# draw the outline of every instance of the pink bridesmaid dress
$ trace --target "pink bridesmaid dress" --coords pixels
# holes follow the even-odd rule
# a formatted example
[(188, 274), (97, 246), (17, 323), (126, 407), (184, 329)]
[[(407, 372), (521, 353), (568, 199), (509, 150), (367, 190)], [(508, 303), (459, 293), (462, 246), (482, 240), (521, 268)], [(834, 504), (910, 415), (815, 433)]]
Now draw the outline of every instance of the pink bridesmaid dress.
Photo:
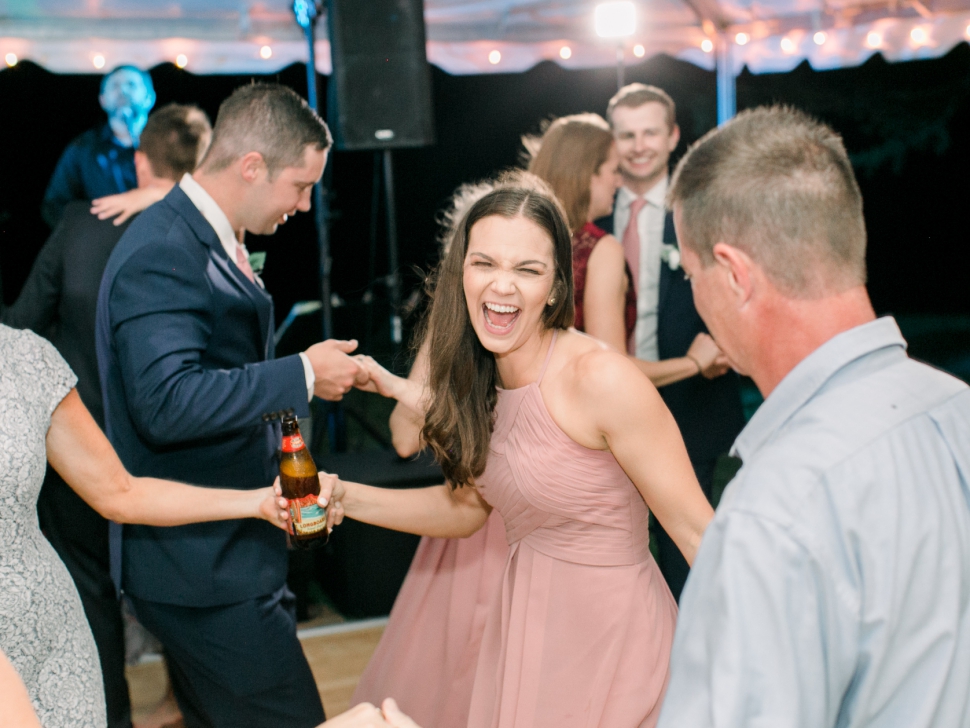
[(463, 539), (422, 538), (391, 613), (389, 623), (355, 690), (351, 703), (369, 702), (378, 705), (385, 697), (394, 697), (405, 712), (424, 728), (462, 728), (466, 725), (476, 665), (487, 613), (493, 594), (499, 589), (509, 550), (501, 516), (494, 510), (483, 528), (471, 537)]
[(487, 469), (478, 480), (481, 495), (503, 518), (510, 550), (502, 582), (489, 610), (474, 682), (468, 728), (627, 728), (655, 726), (666, 686), (677, 611), (673, 598), (649, 550), (648, 511), (642, 497), (610, 452), (587, 449), (569, 438), (551, 419), (539, 387), (556, 341), (555, 335), (538, 380), (522, 388), (500, 391)]

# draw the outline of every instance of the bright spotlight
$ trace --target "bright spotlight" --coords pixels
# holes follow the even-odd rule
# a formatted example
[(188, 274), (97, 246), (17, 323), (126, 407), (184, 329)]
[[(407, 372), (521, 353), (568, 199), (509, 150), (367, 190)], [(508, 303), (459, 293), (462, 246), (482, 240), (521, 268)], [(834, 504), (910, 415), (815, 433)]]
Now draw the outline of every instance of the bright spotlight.
[(97, 54), (92, 58), (92, 62), (95, 68), (100, 69), (105, 66), (105, 60), (104, 56), (100, 54)]
[(502, 56), (499, 50), (493, 50), (489, 53), (488, 58), (489, 62), (493, 65), (497, 65), (501, 60)]
[(782, 50), (786, 53), (793, 53), (796, 48), (795, 42), (790, 38), (786, 37), (781, 40), (781, 46)]
[(594, 14), (594, 22), (597, 35), (604, 38), (614, 38), (625, 37), (633, 35), (636, 29), (636, 11), (633, 2), (626, 0), (618, 2), (605, 2), (596, 6)]
[(916, 27), (911, 30), (910, 35), (913, 42), (917, 44), (921, 44), (925, 43), (928, 39), (928, 35), (925, 29), (921, 27)]
[(736, 35), (735, 40), (738, 45), (743, 45), (747, 44), (750, 38), (749, 38), (748, 34), (741, 32)]
[(572, 49), (568, 46), (562, 46), (559, 52), (560, 57), (565, 60), (569, 59), (572, 55)]
[(16, 54), (12, 52), (10, 52), (5, 55), (5, 60), (6, 64), (10, 67), (14, 67), (18, 62), (18, 58)]
[(882, 38), (880, 34), (875, 31), (870, 31), (866, 37), (866, 44), (871, 48), (876, 48), (880, 46), (882, 42)]
[(259, 54), (262, 59), (267, 60), (271, 58), (273, 53), (272, 48), (268, 45), (263, 45), (260, 49)]
[(643, 58), (645, 54), (645, 50), (644, 45), (638, 44), (633, 47), (633, 54), (638, 58)]
[(176, 66), (181, 69), (185, 68), (187, 66), (188, 60), (187, 56), (184, 54), (180, 54), (176, 57), (175, 64)]
[(827, 38), (826, 32), (819, 31), (814, 34), (813, 38), (814, 42), (818, 45), (822, 45), (826, 42)]
[(701, 48), (705, 53), (709, 53), (713, 51), (714, 46), (713, 42), (709, 39), (704, 39), (701, 44)]

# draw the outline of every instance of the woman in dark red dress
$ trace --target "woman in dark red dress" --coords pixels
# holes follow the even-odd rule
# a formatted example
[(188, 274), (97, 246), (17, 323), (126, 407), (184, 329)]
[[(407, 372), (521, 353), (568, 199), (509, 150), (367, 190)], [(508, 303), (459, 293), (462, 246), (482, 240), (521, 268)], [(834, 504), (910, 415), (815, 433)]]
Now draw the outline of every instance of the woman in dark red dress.
[[(637, 316), (637, 303), (633, 279), (620, 242), (591, 221), (612, 214), (615, 193), (620, 185), (618, 167), (619, 159), (608, 123), (599, 115), (588, 113), (562, 117), (551, 123), (541, 138), (523, 140), (531, 155), (529, 170), (548, 183), (564, 206), (573, 235), (573, 273), (575, 289), (575, 328), (603, 341), (619, 351), (629, 351)], [(698, 334), (685, 356), (661, 361), (634, 360), (639, 369), (645, 373), (657, 387), (697, 375), (722, 353), (708, 334)]]

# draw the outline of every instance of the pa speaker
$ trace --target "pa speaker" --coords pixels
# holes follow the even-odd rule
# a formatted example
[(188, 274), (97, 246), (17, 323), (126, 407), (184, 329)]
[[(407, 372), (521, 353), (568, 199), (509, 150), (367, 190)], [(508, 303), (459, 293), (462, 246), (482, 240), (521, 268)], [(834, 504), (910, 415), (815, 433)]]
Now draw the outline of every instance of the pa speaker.
[(328, 93), (328, 119), (333, 130), (337, 148), (347, 150), (405, 148), (434, 144), (430, 70), (427, 65), (423, 0), (328, 0), (328, 20), (333, 71)]

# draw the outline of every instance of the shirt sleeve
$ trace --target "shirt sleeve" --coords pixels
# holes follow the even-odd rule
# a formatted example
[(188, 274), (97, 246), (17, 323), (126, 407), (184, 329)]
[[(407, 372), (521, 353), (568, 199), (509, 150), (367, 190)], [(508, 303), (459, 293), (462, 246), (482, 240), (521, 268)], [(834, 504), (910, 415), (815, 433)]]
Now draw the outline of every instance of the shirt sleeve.
[(315, 380), (315, 374), (313, 370), (312, 365), (307, 355), (302, 352), (298, 352), (303, 365), (307, 390), (308, 402), (312, 400), (314, 392)]
[(757, 515), (733, 512), (711, 523), (683, 595), (671, 661), (670, 681), (659, 724), (660, 728), (716, 726), (720, 728), (807, 728), (835, 724), (840, 704), (853, 672), (854, 624), (849, 608), (833, 595), (831, 573), (785, 526)]

